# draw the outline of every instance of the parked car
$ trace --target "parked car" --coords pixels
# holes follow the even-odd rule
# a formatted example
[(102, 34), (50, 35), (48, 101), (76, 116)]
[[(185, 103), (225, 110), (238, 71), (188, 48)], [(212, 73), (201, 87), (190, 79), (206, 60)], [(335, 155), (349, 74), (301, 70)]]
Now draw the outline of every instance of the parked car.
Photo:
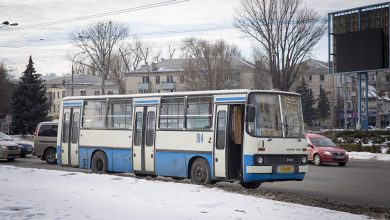
[(317, 134), (306, 134), (305, 136), (307, 140), (308, 144), (309, 161), (313, 163), (318, 166), (324, 163), (338, 163), (339, 166), (344, 166), (347, 164), (349, 157), (348, 152), (344, 149), (335, 145), (331, 140), (321, 135)]
[(1, 132), (0, 133), (0, 140), (13, 142), (15, 143), (19, 146), (20, 150), (20, 157), (24, 157), (28, 154), (32, 154), (34, 149), (32, 145), (33, 144), (28, 143), (28, 142), (16, 139), (5, 134)]
[(52, 121), (50, 122), (42, 122), (38, 124), (34, 135), (34, 154), (43, 160), (44, 160), (49, 164), (53, 164), (57, 163), (56, 154), (57, 131), (58, 129), (58, 122), (54, 122)]
[(6, 160), (11, 161), (15, 160), (15, 158), (19, 157), (20, 153), (20, 151), (19, 146), (15, 143), (8, 141), (4, 141), (0, 140), (0, 159), (8, 159)]

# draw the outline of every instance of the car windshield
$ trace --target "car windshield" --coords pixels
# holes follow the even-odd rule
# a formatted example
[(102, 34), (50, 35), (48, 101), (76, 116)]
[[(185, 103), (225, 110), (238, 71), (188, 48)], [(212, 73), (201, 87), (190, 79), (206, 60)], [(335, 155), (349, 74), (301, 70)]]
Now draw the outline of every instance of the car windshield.
[(0, 140), (6, 141), (10, 141), (15, 140), (13, 138), (5, 134), (0, 132)]
[(310, 138), (311, 143), (315, 146), (318, 147), (333, 147), (337, 146), (329, 139), (324, 137), (322, 138)]

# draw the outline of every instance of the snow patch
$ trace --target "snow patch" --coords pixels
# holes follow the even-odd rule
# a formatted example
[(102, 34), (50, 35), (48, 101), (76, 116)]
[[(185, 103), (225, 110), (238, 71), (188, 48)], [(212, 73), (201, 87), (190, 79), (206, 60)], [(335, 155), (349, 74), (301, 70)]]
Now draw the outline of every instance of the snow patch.
[(371, 159), (382, 161), (390, 161), (390, 154), (371, 153), (369, 152), (349, 152), (349, 158), (352, 159), (366, 160)]
[(346, 220), (367, 219), (369, 217), (325, 209), (269, 200), (255, 197), (231, 193), (215, 188), (209, 188), (196, 185), (169, 182), (151, 181), (129, 177), (117, 177), (110, 175), (103, 175), (25, 168), (17, 168), (12, 166), (0, 165), (1, 182), (0, 193), (0, 219), (261, 219), (297, 219), (301, 220), (324, 219), (338, 219)]

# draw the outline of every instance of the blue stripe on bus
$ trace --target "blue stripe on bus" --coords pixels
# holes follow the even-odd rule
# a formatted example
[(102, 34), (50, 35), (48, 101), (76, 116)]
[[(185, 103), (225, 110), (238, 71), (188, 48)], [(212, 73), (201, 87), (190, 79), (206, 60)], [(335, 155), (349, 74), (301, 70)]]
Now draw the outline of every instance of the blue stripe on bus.
[(225, 97), (223, 98), (216, 98), (216, 102), (222, 102), (237, 101), (246, 101), (246, 97)]
[(159, 102), (159, 100), (137, 100), (136, 99), (135, 104), (158, 104)]
[(84, 147), (80, 146), (79, 149), (79, 168), (87, 169), (91, 169), (91, 165), (92, 155), (96, 150), (100, 150), (104, 152), (105, 153), (107, 157), (108, 167), (108, 171), (111, 172), (131, 172), (132, 170), (132, 149), (116, 149), (100, 147)]
[(78, 106), (82, 106), (82, 102), (64, 102), (63, 105), (68, 107), (71, 106), (76, 106), (74, 107)]
[(303, 180), (305, 173), (288, 173), (284, 174), (282, 173), (256, 174), (252, 173), (248, 174), (246, 171), (246, 166), (253, 166), (254, 162), (253, 155), (244, 155), (244, 182), (257, 181), (272, 181), (293, 180)]
[(187, 152), (189, 153), (183, 152), (156, 152), (155, 159), (156, 175), (168, 176), (172, 176), (183, 177), (188, 178), (189, 164), (191, 158), (196, 157), (203, 157), (208, 162), (211, 174), (213, 177), (212, 164), (212, 153), (193, 153)]

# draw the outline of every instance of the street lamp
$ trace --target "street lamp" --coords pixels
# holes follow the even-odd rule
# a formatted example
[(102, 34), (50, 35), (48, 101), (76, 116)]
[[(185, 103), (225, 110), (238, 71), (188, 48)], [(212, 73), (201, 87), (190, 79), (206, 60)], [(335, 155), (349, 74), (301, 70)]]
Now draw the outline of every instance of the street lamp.
[(73, 66), (75, 58), (80, 54), (84, 54), (86, 52), (82, 51), (84, 52), (80, 52), (74, 55), (72, 60), (72, 64), (71, 79), (71, 96), (75, 95), (74, 94), (74, 64)]

